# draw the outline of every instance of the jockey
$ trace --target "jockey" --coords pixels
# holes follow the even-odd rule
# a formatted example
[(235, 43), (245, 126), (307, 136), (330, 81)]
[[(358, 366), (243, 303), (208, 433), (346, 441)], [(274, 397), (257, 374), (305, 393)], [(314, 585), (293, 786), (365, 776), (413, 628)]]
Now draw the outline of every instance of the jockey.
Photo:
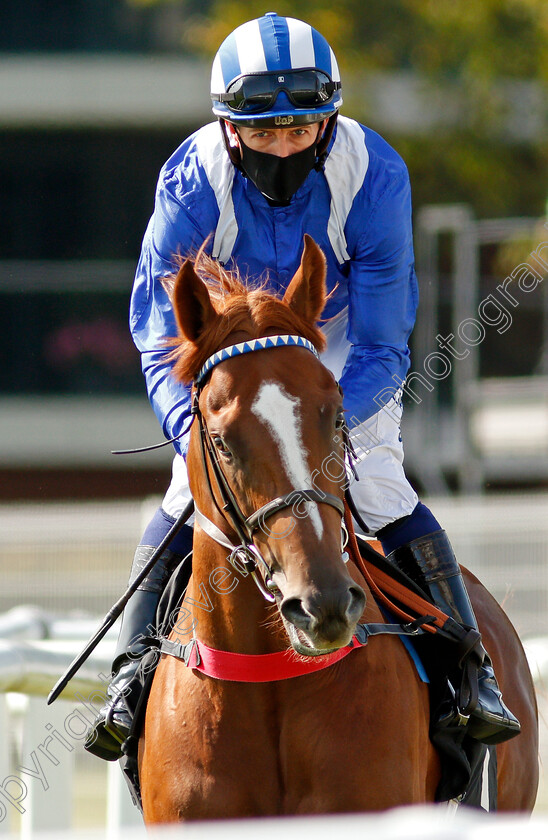
[[(325, 39), (307, 23), (270, 12), (237, 28), (222, 44), (214, 60), (211, 81), (214, 122), (203, 127), (182, 143), (161, 170), (153, 214), (144, 237), (131, 303), (131, 331), (141, 356), (150, 401), (167, 438), (176, 438), (172, 481), (162, 504), (145, 531), (131, 570), (134, 579), (190, 499), (185, 460), (191, 422), (190, 389), (176, 382), (166, 359), (165, 338), (177, 335), (174, 315), (161, 279), (176, 270), (176, 257), (195, 253), (207, 239), (206, 251), (229, 268), (236, 267), (245, 275), (260, 276), (267, 266), (270, 289), (284, 291), (300, 263), (304, 233), (310, 234), (326, 255), (329, 299), (323, 315), (328, 344), (322, 360), (342, 385), (346, 414), (358, 454), (358, 481), (351, 492), (358, 510), (389, 559), (415, 579), (441, 609), (461, 623), (477, 629), (477, 623), (450, 542), (433, 514), (419, 499), (405, 476), (400, 428), (403, 384), (410, 364), (408, 340), (414, 324), (418, 297), (412, 241), (410, 184), (406, 166), (398, 154), (377, 133), (338, 113), (343, 101), (336, 57)], [(125, 608), (107, 701), (90, 731), (85, 747), (104, 758), (116, 760), (131, 723), (122, 694), (136, 671), (144, 645), (136, 641), (154, 619), (159, 598), (172, 568), (191, 550), (192, 528), (185, 526)], [(503, 702), (487, 653), (479, 675), (479, 702), (468, 723), (468, 735), (487, 743), (499, 743), (519, 733), (520, 724)]]

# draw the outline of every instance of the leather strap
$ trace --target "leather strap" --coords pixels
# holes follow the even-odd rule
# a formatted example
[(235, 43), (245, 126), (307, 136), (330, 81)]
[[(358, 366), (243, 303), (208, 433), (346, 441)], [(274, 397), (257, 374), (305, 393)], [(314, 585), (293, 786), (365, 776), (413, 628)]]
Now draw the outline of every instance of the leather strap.
[(235, 544), (229, 540), (229, 538), (210, 520), (199, 510), (195, 503), (195, 520), (204, 532), (215, 541), (232, 552), (235, 548)]
[(343, 516), (344, 512), (344, 504), (342, 500), (332, 494), (314, 489), (299, 490), (295, 489), (282, 497), (277, 497), (264, 505), (247, 518), (246, 523), (249, 529), (252, 531), (263, 526), (266, 519), (279, 511), (297, 504), (301, 502), (312, 502), (329, 504), (333, 507)]
[(212, 678), (230, 681), (255, 683), (279, 681), (309, 674), (329, 667), (345, 658), (354, 650), (366, 645), (370, 636), (384, 634), (406, 636), (422, 635), (430, 617), (422, 617), (409, 625), (376, 623), (358, 625), (352, 640), (348, 645), (329, 654), (308, 657), (300, 656), (292, 649), (266, 654), (242, 654), (214, 649), (195, 638), (184, 644), (171, 639), (160, 638), (159, 649), (161, 653), (180, 659), (190, 668)]
[[(425, 629), (432, 633), (452, 628), (455, 622), (433, 604), (405, 587), (386, 573), (365, 561), (361, 555), (353, 527), (352, 515), (346, 504), (344, 518), (348, 533), (348, 550), (353, 561), (364, 577), (375, 598), (397, 616), (401, 618), (406, 622), (413, 622), (417, 616), (431, 616), (434, 620), (430, 623), (425, 624)], [(414, 613), (408, 612), (398, 604), (403, 605)], [(393, 598), (399, 603), (394, 603)]]

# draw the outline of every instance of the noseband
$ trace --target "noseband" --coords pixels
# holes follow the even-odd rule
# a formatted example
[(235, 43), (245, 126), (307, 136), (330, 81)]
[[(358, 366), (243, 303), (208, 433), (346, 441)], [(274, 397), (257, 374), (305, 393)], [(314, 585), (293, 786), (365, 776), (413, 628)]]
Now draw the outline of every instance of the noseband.
[[(197, 418), (200, 434), (200, 448), (204, 473), (207, 479), (211, 497), (220, 514), (232, 527), (238, 536), (239, 544), (233, 543), (220, 529), (195, 507), (196, 520), (202, 529), (217, 542), (231, 550), (229, 561), (241, 573), (250, 574), (258, 587), (267, 600), (274, 602), (276, 597), (271, 593), (277, 589), (272, 580), (271, 570), (254, 543), (254, 535), (257, 530), (265, 530), (265, 523), (267, 519), (282, 510), (308, 502), (325, 503), (335, 508), (344, 517), (344, 502), (335, 495), (313, 488), (293, 490), (268, 502), (249, 516), (245, 516), (219, 463), (215, 447), (199, 405), (199, 399), (205, 378), (214, 367), (228, 359), (251, 352), (283, 346), (296, 346), (305, 348), (319, 358), (319, 354), (313, 344), (301, 336), (287, 335), (277, 335), (250, 340), (224, 348), (208, 358), (195, 378), (192, 412)], [(217, 502), (208, 467), (208, 463), (214, 478), (221, 501), (221, 507)], [(346, 529), (342, 520), (343, 539), (342, 550), (346, 544), (347, 536)], [(343, 440), (346, 449), (348, 437), (343, 429)], [(256, 575), (260, 567), (262, 576)]]

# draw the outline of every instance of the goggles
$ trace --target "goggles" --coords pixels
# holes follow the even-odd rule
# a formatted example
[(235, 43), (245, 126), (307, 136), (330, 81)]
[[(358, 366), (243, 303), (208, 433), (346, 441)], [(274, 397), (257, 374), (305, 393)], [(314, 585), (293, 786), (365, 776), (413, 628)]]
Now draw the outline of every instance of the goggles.
[(280, 91), (284, 91), (294, 106), (298, 108), (317, 108), (330, 102), (335, 94), (341, 87), (341, 82), (333, 82), (325, 72), (314, 69), (304, 69), (279, 72), (258, 73), (240, 76), (230, 83), (226, 93), (214, 95), (213, 98), (226, 104), (229, 109), (237, 113), (253, 113), (268, 110), (272, 107)]

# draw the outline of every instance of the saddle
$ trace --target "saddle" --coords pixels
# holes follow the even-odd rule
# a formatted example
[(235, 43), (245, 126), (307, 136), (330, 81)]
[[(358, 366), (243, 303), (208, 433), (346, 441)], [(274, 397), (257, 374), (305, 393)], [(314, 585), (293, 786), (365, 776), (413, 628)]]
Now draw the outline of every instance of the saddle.
[[(463, 804), (478, 808), (484, 807), (488, 796), (490, 810), (496, 810), (496, 750), (468, 737), (465, 726), (459, 723), (455, 710), (457, 693), (474, 694), (474, 687), (465, 684), (474, 678), (474, 671), (462, 667), (467, 655), (473, 648), (473, 642), (455, 621), (447, 619), (461, 631), (453, 638), (444, 632), (426, 632), (423, 627), (434, 626), (434, 618), (442, 625), (447, 617), (431, 604), (425, 594), (414, 582), (371, 547), (367, 541), (355, 536), (359, 552), (357, 566), (368, 582), (386, 621), (401, 620), (402, 616), (414, 618), (418, 632), (405, 636), (405, 644), (412, 647), (412, 657), (426, 675), (430, 697), (431, 716), (430, 737), (439, 754), (441, 765), (441, 776), (435, 799), (441, 802), (456, 799)], [(121, 767), (135, 805), (141, 809), (141, 802), (137, 760), (137, 748), (155, 668), (160, 658), (160, 651), (176, 622), (176, 617), (184, 599), (190, 573), (190, 562), (183, 561), (173, 574), (163, 594), (158, 608), (155, 635), (146, 638), (149, 648), (142, 659), (134, 682), (124, 699), (133, 719), (130, 735), (122, 747)], [(408, 614), (410, 609), (417, 611), (425, 603), (431, 615), (416, 616)], [(488, 767), (489, 782), (485, 791), (484, 766)]]

